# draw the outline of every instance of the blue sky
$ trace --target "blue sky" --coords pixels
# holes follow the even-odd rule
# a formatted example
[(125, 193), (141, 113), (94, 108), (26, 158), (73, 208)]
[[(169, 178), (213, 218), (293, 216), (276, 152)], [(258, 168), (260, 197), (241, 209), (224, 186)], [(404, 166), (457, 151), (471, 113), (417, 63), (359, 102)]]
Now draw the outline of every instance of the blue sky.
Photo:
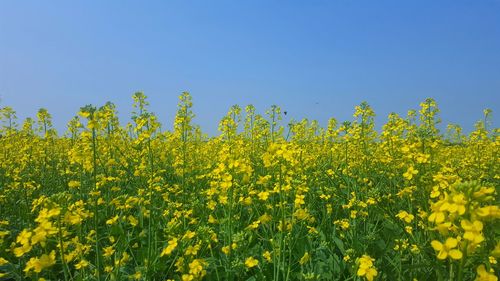
[(379, 126), (386, 121), (387, 114), (394, 111), (403, 115), (427, 97), (434, 97), (440, 106), (443, 123), (458, 123), (469, 131), (475, 121), (482, 118), (482, 110), (489, 107), (494, 111), (493, 125), (498, 127), (500, 92), (500, 0), (400, 1), (359, 1), (351, 0), (329, 1), (280, 1), (276, 0), (232, 1), (24, 1), (3, 0), (0, 6), (0, 106), (13, 106), (20, 118), (35, 115), (38, 108), (45, 106), (53, 116), (55, 127), (62, 132), (67, 121), (85, 104), (103, 105), (107, 100), (117, 104), (122, 120), (126, 121), (131, 110), (131, 94), (141, 89), (149, 97), (151, 108), (159, 117), (166, 129), (171, 128), (178, 96), (183, 91), (189, 91), (193, 96), (197, 123), (207, 132), (215, 133), (219, 121), (232, 104), (254, 104), (261, 113), (274, 103), (289, 111), (288, 118), (300, 119), (305, 117), (319, 120), (323, 125), (330, 116), (341, 120), (350, 120), (355, 106), (365, 100), (375, 109)]

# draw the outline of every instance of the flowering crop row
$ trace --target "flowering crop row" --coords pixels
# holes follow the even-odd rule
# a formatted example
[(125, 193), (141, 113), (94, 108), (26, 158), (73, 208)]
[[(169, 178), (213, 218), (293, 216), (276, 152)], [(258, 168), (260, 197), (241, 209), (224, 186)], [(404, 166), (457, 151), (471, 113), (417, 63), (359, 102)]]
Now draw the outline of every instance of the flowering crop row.
[(163, 132), (155, 114), (149, 112), (146, 95), (135, 93), (132, 121), (125, 126), (120, 125), (115, 106), (109, 103), (99, 108), (85, 106), (68, 124), (67, 132), (59, 137), (53, 128), (50, 114), (42, 108), (35, 119), (28, 118), (18, 126), (15, 111), (8, 107), (1, 109), (0, 168), (0, 280), (371, 280), (497, 280), (500, 251), (500, 215), (498, 189), (500, 178), (500, 137), (498, 129), (488, 128), (491, 112), (486, 109), (484, 120), (479, 121), (471, 134), (465, 136), (457, 125), (449, 125), (445, 134), (438, 132), (439, 111), (434, 100), (428, 99), (420, 104), (420, 109), (402, 117), (392, 113), (379, 133), (374, 128), (374, 112), (366, 102), (357, 106), (352, 121), (339, 124), (332, 118), (324, 129), (315, 121), (303, 120), (283, 125), (281, 109), (274, 105), (262, 116), (252, 106), (231, 108), (219, 125), (220, 136), (208, 137), (193, 122), (192, 102), (189, 93), (181, 94), (173, 131)]

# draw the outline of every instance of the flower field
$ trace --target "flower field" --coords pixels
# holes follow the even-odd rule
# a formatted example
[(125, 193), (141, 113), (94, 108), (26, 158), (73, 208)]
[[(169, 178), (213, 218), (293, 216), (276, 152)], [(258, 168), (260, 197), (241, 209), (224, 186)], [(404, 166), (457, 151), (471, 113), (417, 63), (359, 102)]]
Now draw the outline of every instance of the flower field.
[(352, 120), (341, 123), (331, 118), (324, 129), (316, 121), (304, 120), (284, 124), (280, 108), (274, 105), (261, 116), (252, 105), (245, 108), (233, 106), (219, 124), (220, 135), (208, 138), (194, 123), (191, 96), (185, 92), (180, 96), (173, 131), (162, 130), (155, 114), (149, 111), (146, 96), (139, 92), (133, 95), (134, 109), (130, 123), (121, 127), (114, 104), (109, 103), (99, 108), (85, 106), (69, 123), (65, 134), (58, 137), (47, 110), (41, 109), (36, 118), (18, 122), (13, 109), (5, 107), (1, 110), (0, 167), (0, 280), (364, 280), (498, 280), (500, 252), (500, 214), (498, 188), (500, 181), (500, 130), (490, 127), (490, 110), (485, 110), (484, 119), (477, 122), (474, 131), (465, 135), (457, 125), (448, 125), (446, 131), (439, 132), (439, 110), (434, 100), (427, 99), (405, 116), (390, 114), (382, 130), (375, 130), (373, 110), (365, 102), (356, 107)]

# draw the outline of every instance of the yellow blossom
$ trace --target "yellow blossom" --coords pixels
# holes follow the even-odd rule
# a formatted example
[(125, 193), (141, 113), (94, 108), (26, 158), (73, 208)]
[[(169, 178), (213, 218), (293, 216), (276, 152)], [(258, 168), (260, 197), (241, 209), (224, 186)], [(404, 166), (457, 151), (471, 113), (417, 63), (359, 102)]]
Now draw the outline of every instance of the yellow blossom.
[(267, 262), (271, 262), (272, 261), (272, 257), (270, 252), (269, 251), (265, 251), (262, 256), (264, 257), (264, 258)]
[(376, 269), (373, 265), (373, 263), (374, 259), (367, 255), (364, 255), (358, 259), (358, 266), (357, 275), (361, 277), (365, 277), (367, 281), (371, 281), (375, 278), (374, 277), (378, 275), (378, 273)]
[(32, 257), (27, 263), (24, 272), (28, 272), (32, 270), (37, 273), (39, 273), (44, 269), (52, 266), (56, 263), (55, 256), (55, 252), (53, 249), (49, 255), (45, 254), (44, 254), (39, 258)]
[(106, 223), (108, 225), (114, 225), (117, 221), (119, 218), (119, 216), (117, 215), (112, 218), (107, 220)]
[(303, 265), (309, 261), (310, 260), (310, 256), (308, 252), (305, 252), (301, 259), (299, 260), (299, 264), (302, 265)]
[(412, 167), (411, 165), (403, 175), (404, 178), (408, 180), (411, 180), (414, 176), (415, 175), (418, 173), (418, 170), (414, 169), (413, 165)]
[(483, 225), (481, 221), (477, 221), (477, 220), (471, 223), (470, 221), (466, 220), (461, 220), (461, 225), (465, 232), (463, 236), (464, 238), (465, 239), (475, 244), (478, 244), (484, 241), (484, 237), (481, 232), (483, 228)]
[(177, 246), (178, 244), (178, 239), (176, 238), (174, 238), (170, 240), (169, 239), (167, 247), (164, 248), (160, 255), (161, 256), (170, 255)]
[(109, 257), (113, 255), (115, 251), (113, 246), (109, 246), (104, 248), (103, 249), (104, 253), (103, 254), (104, 257)]
[(395, 216), (398, 218), (406, 222), (407, 223), (412, 223), (410, 222), (414, 219), (414, 215), (408, 213), (408, 212), (402, 210)]
[(261, 201), (266, 201), (269, 197), (269, 192), (267, 191), (263, 191), (259, 193), (258, 192), (258, 196)]
[(434, 249), (434, 250), (438, 252), (437, 258), (442, 260), (447, 258), (448, 256), (452, 258), (453, 259), (458, 260), (462, 258), (462, 252), (458, 249), (454, 249), (456, 248), (458, 244), (458, 240), (454, 238), (451, 237), (447, 238), (447, 239), (444, 244), (436, 240), (431, 241), (431, 245)]
[(83, 259), (81, 260), (77, 263), (75, 264), (75, 268), (77, 269), (81, 269), (86, 267), (90, 264), (89, 263), (87, 260)]
[(499, 278), (495, 275), (493, 270), (487, 271), (484, 265), (482, 264), (477, 267), (477, 275), (475, 280), (478, 281), (497, 281), (498, 279)]
[(245, 261), (245, 265), (247, 268), (251, 268), (257, 266), (259, 262), (258, 261), (258, 260), (252, 257), (248, 257)]

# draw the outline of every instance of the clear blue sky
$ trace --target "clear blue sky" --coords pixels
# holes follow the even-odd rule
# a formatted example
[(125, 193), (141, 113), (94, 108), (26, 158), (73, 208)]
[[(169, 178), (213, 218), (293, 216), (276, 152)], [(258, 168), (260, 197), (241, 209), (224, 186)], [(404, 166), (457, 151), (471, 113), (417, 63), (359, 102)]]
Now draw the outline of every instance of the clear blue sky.
[(108, 100), (116, 103), (124, 122), (131, 110), (131, 94), (141, 89), (149, 97), (152, 111), (156, 112), (165, 128), (171, 128), (178, 95), (183, 91), (189, 91), (194, 99), (195, 122), (210, 134), (216, 132), (218, 122), (232, 104), (246, 105), (252, 102), (262, 114), (271, 104), (277, 104), (289, 112), (288, 117), (318, 119), (323, 125), (332, 115), (341, 121), (350, 119), (355, 105), (365, 100), (375, 109), (379, 126), (386, 121), (387, 114), (393, 111), (404, 114), (427, 97), (434, 97), (440, 106), (442, 121), (458, 123), (470, 131), (474, 122), (482, 117), (482, 110), (488, 107), (494, 110), (494, 126), (498, 126), (500, 113), (500, 0), (400, 1), (360, 1), (352, 0), (330, 1), (281, 1), (275, 0), (243, 1), (26, 1), (2, 0), (0, 7), (0, 106), (13, 106), (20, 118), (35, 115), (38, 108), (45, 107), (52, 113), (56, 127), (62, 132), (67, 121), (85, 104), (103, 105)]

